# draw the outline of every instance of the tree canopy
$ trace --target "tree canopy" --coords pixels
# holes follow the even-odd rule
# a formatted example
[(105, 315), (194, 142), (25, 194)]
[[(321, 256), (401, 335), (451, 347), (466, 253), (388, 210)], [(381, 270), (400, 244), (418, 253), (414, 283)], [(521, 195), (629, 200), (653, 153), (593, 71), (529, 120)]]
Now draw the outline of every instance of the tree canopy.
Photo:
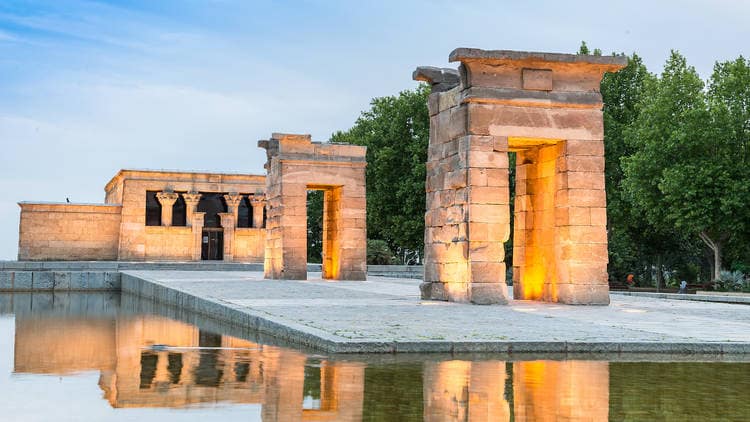
[[(629, 65), (618, 72), (605, 75), (600, 86), (604, 104), (605, 148), (610, 280), (623, 280), (629, 272), (641, 278), (661, 280), (663, 275), (695, 282), (702, 267), (703, 281), (715, 279), (722, 267), (750, 271), (750, 176), (750, 63), (742, 57), (717, 64), (706, 83), (678, 52), (672, 51), (661, 75), (650, 74), (637, 54), (628, 55)], [(383, 240), (403, 261), (408, 252), (422, 253), (423, 247), (425, 200), (424, 188), (429, 128), (429, 119), (426, 103), (431, 88), (421, 85), (415, 89), (372, 100), (370, 109), (362, 113), (351, 129), (334, 133), (331, 142), (344, 142), (367, 146), (368, 238)], [(601, 49), (589, 49), (584, 41), (577, 53), (601, 55)]]
[(408, 252), (421, 254), (423, 250), (424, 232), (426, 162), (429, 133), (429, 117), (427, 109), (427, 98), (431, 89), (424, 84), (413, 90), (407, 90), (396, 95), (372, 99), (370, 110), (363, 112), (350, 130), (333, 133), (331, 142), (343, 142), (367, 146), (367, 225), (369, 238), (384, 240), (388, 245), (402, 260)]

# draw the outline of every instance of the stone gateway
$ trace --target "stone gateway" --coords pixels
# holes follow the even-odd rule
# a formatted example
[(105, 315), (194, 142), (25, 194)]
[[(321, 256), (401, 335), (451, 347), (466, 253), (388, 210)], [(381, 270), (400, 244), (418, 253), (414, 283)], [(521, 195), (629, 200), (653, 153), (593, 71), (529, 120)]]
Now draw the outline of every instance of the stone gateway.
[(627, 57), (484, 50), (460, 48), (450, 53), (450, 62), (460, 62), (458, 70), (421, 67), (414, 72), (414, 79), (431, 83), (434, 92), (429, 96), (430, 130), (426, 183), (425, 278), (421, 286), (422, 298), (482, 304), (508, 303), (504, 243), (510, 239), (510, 212), (509, 153), (516, 153), (516, 172), (513, 235), (513, 277), (515, 298), (574, 304), (608, 304), (606, 208), (604, 185), (604, 157), (602, 99), (599, 89), (602, 74), (619, 70), (627, 64)]

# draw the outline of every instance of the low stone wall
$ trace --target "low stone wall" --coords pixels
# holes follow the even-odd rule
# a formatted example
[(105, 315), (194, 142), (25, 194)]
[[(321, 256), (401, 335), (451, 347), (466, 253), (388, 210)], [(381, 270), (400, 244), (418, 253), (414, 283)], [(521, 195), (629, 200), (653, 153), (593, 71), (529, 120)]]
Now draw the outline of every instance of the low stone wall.
[(120, 290), (120, 272), (115, 271), (12, 271), (0, 271), (0, 291), (41, 291), (92, 290)]
[[(248, 263), (215, 261), (185, 262), (132, 262), (110, 261), (0, 261), (0, 292), (15, 291), (64, 291), (103, 290), (120, 291), (121, 271), (134, 270), (173, 271), (240, 271), (263, 272), (263, 263)], [(368, 276), (416, 279), (422, 279), (423, 266), (387, 265), (369, 265)], [(322, 272), (321, 264), (307, 264), (307, 273)]]
[(122, 206), (118, 205), (54, 203), (38, 203), (20, 202), (21, 210), (19, 232), (19, 260), (104, 260), (117, 258)]
[(399, 278), (419, 279), (423, 279), (424, 275), (424, 267), (420, 265), (367, 265), (367, 272), (369, 276), (379, 276)]
[(255, 262), (262, 263), (264, 259), (265, 247), (265, 228), (236, 228), (234, 232), (235, 233), (234, 256), (234, 260), (238, 262)]
[(185, 261), (189, 261), (193, 259), (194, 239), (192, 227), (172, 226), (145, 226), (144, 242), (145, 248), (144, 256), (145, 260)]

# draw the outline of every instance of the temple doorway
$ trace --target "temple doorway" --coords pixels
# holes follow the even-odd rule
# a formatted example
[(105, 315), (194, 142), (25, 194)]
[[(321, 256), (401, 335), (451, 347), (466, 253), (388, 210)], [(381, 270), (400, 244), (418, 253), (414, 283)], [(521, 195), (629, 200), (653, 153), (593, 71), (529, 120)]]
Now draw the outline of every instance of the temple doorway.
[(223, 242), (223, 228), (204, 228), (202, 233), (201, 252), (201, 260), (223, 260), (223, 251), (224, 247)]

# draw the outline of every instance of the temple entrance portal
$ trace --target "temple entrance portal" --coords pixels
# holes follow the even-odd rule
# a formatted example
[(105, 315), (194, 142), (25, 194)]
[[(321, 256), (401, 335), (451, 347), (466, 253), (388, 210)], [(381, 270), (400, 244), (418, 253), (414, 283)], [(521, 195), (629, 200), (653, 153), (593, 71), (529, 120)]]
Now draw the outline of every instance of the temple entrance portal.
[(267, 150), (267, 199), (266, 246), (264, 267), (265, 277), (275, 279), (307, 279), (307, 190), (323, 190), (322, 276), (326, 279), (339, 280), (364, 280), (366, 276), (366, 252), (365, 147), (352, 145), (312, 143), (309, 135), (275, 134), (269, 140), (259, 141), (259, 146)]
[(513, 239), (513, 298), (577, 304), (608, 304), (606, 206), (604, 187), (604, 159), (602, 99), (599, 89), (602, 74), (619, 70), (627, 64), (627, 57), (619, 57), (485, 50), (458, 48), (451, 53), (449, 61), (460, 62), (459, 70), (419, 67), (413, 78), (432, 84), (432, 93), (429, 98), (430, 128), (426, 184), (425, 279), (421, 286), (422, 298), (486, 304), (508, 303), (504, 243), (510, 239), (510, 210), (509, 153), (516, 152), (516, 169)]
[(224, 248), (223, 235), (223, 228), (204, 228), (202, 233), (201, 246), (201, 260), (223, 260), (223, 252)]

